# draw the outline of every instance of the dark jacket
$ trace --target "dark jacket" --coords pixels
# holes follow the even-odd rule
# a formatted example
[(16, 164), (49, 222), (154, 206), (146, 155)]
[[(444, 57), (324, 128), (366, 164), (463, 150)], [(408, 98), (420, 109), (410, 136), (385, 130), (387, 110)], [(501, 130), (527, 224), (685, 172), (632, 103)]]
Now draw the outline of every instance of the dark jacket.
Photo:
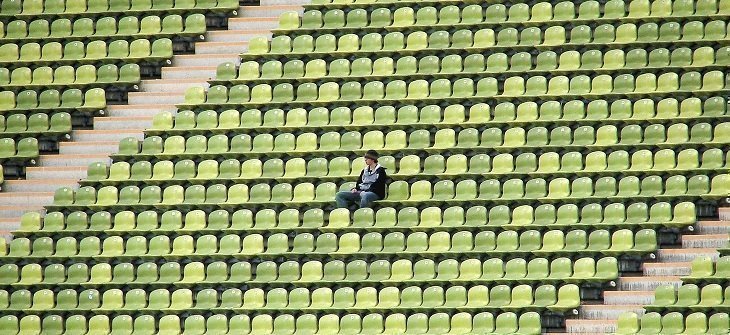
[(367, 166), (362, 170), (358, 179), (355, 189), (361, 191), (373, 192), (381, 199), (385, 198), (387, 180), (388, 179), (385, 167), (377, 165), (373, 171), (369, 171), (369, 167)]

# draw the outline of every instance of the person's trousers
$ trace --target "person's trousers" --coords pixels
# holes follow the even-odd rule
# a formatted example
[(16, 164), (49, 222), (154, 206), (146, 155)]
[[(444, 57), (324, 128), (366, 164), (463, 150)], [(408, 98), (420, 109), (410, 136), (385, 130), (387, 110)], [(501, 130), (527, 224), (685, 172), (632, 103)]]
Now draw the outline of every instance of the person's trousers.
[(347, 208), (351, 202), (352, 203), (359, 204), (360, 208), (370, 208), (375, 200), (379, 200), (379, 196), (372, 192), (357, 192), (344, 191), (336, 193), (336, 203), (338, 208)]

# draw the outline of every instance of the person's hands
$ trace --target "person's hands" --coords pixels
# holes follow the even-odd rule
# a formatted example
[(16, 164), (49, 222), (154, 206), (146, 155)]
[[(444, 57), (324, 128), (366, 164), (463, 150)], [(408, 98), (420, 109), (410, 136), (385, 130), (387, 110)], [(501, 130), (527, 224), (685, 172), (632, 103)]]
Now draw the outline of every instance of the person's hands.
[(356, 188), (352, 188), (354, 189), (351, 189), (351, 193), (358, 193), (359, 192)]

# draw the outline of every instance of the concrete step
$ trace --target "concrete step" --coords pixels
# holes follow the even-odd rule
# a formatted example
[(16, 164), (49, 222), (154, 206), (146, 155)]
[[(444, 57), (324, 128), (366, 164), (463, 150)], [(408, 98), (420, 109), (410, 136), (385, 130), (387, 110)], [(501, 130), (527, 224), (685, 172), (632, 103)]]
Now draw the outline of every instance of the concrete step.
[(45, 213), (45, 208), (41, 205), (25, 205), (21, 206), (15, 205), (0, 205), (0, 218), (13, 218), (20, 217), (24, 214), (32, 211), (39, 212), (43, 214)]
[(716, 248), (702, 248), (684, 249), (680, 248), (678, 249), (660, 249), (657, 251), (658, 257), (657, 259), (662, 262), (690, 262), (697, 257), (702, 256), (707, 256), (716, 259), (719, 257), (719, 253), (717, 252)]
[(235, 18), (230, 18), (228, 21), (228, 29), (233, 30), (261, 30), (266, 29), (270, 30), (278, 28), (279, 24), (278, 25), (279, 17), (237, 17)]
[(653, 291), (657, 287), (663, 285), (673, 285), (677, 288), (681, 283), (681, 279), (677, 276), (641, 276), (639, 277), (619, 277), (617, 285), (617, 290), (628, 291)]
[(690, 235), (682, 235), (682, 248), (722, 248), (726, 246), (728, 242), (728, 233), (721, 233), (719, 234)]
[[(93, 154), (108, 155), (118, 152), (119, 141), (86, 141), (82, 142), (71, 142), (63, 143), (59, 148), (59, 153), (66, 155)], [(139, 134), (143, 134), (141, 130)]]
[(290, 11), (296, 11), (300, 13), (300, 16), (304, 12), (304, 8), (299, 5), (290, 5), (290, 1), (287, 1), (286, 4), (280, 5), (243, 6), (239, 8), (238, 17), (244, 18), (265, 17), (279, 17), (282, 13)]
[(53, 199), (53, 192), (5, 192), (0, 194), (0, 203), (4, 206), (39, 206), (46, 205), (52, 203)]
[(195, 54), (221, 54), (233, 52), (240, 54), (247, 52), (249, 43), (247, 42), (236, 41), (232, 42), (199, 42), (195, 44)]
[[(175, 112), (177, 109), (173, 103), (168, 104), (140, 104), (118, 105), (112, 105), (107, 107), (108, 116), (121, 117), (128, 117), (153, 116), (161, 111), (166, 111)], [(165, 69), (163, 68), (163, 74)]]
[(728, 234), (730, 231), (730, 221), (698, 221), (695, 225), (695, 232), (698, 234)]
[[(94, 141), (115, 141), (117, 142), (128, 137), (135, 137), (143, 140), (143, 129), (137, 129), (123, 129), (101, 130), (78, 130), (72, 132), (72, 137), (75, 142)], [(73, 142), (65, 142), (69, 144)]]
[(212, 54), (190, 55), (177, 55), (173, 57), (173, 66), (183, 67), (194, 66), (216, 66), (221, 63), (228, 62), (233, 62), (236, 64), (240, 64), (240, 58), (238, 53), (224, 53), (220, 54)]
[(42, 179), (40, 180), (19, 180), (5, 181), (3, 184), (3, 191), (7, 193), (24, 192), (55, 192), (55, 190), (61, 187), (73, 187), (77, 186), (78, 179)]
[(303, 5), (311, 3), (311, 0), (261, 0), (260, 3), (261, 6), (284, 5)]
[(7, 232), (11, 232), (20, 228), (21, 217), (7, 217), (5, 218), (0, 218), (0, 231)]
[(55, 167), (30, 167), (26, 168), (26, 178), (29, 180), (39, 180), (72, 179), (79, 180), (87, 177), (87, 166), (77, 165), (79, 166)]
[(146, 129), (152, 126), (153, 116), (128, 116), (126, 117), (98, 117), (94, 118), (94, 129), (97, 130), (130, 129)]
[(722, 208), (718, 208), (718, 212), (719, 220), (722, 221), (730, 221), (730, 207), (720, 207)]
[(141, 83), (142, 90), (146, 92), (165, 92), (184, 93), (187, 88), (199, 86), (208, 87), (210, 85), (206, 82), (207, 78), (193, 78), (189, 79), (165, 79), (143, 80)]
[(614, 333), (616, 330), (616, 320), (596, 320), (574, 319), (565, 320), (566, 332), (570, 334), (605, 334)]
[(198, 67), (168, 67), (162, 68), (161, 77), (168, 80), (175, 79), (201, 79), (208, 80), (215, 77), (216, 73), (216, 66), (200, 66)]
[(584, 304), (579, 307), (579, 317), (582, 318), (596, 320), (613, 320), (618, 319), (619, 315), (628, 312), (634, 312), (641, 315), (644, 311), (642, 305), (596, 305)]
[[(184, 94), (175, 92), (132, 92), (128, 94), (129, 104), (176, 104), (184, 102)], [(154, 110), (152, 115), (156, 114), (159, 110), (155, 111)]]
[(111, 161), (108, 154), (64, 154), (62, 155), (41, 155), (40, 157), (38, 166), (46, 167), (80, 166), (78, 165), (86, 166), (95, 162), (106, 162), (108, 165)]
[(272, 33), (268, 30), (233, 30), (232, 31), (230, 27), (229, 30), (211, 31), (207, 33), (206, 41), (211, 42), (247, 42), (254, 38), (259, 37), (265, 37), (270, 40)]
[(649, 276), (684, 276), (689, 275), (690, 271), (690, 267), (691, 263), (685, 262), (661, 262), (659, 263), (644, 263), (643, 265), (644, 275)]
[(653, 303), (654, 299), (654, 291), (606, 291), (603, 293), (604, 301), (604, 305), (644, 305)]

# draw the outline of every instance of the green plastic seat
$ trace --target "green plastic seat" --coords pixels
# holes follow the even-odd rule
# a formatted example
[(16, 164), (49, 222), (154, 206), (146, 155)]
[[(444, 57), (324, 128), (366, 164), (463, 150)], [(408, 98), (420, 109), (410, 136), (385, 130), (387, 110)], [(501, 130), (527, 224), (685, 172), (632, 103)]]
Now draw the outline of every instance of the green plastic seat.
[(347, 13), (346, 18), (346, 23), (345, 27), (352, 28), (363, 28), (368, 26), (368, 13), (366, 10), (359, 8), (351, 10)]
[[(299, 28), (300, 26), (299, 14), (294, 11), (283, 12), (279, 17), (279, 29), (283, 29), (288, 30)], [(314, 12), (319, 12), (317, 11), (311, 11)]]
[(341, 28), (345, 26), (346, 19), (345, 12), (336, 8), (335, 10), (328, 10), (324, 15), (324, 28)]
[(677, 312), (671, 312), (662, 316), (661, 321), (661, 328), (663, 333), (675, 334), (680, 333), (685, 329), (684, 321), (684, 317), (681, 313)]
[[(301, 18), (301, 27), (309, 29), (321, 28), (323, 25), (323, 21), (322, 12), (317, 10), (309, 10), (304, 12)], [(292, 29), (299, 28), (300, 24), (299, 14), (295, 12), (288, 12), (282, 14), (279, 20), (281, 25), (281, 29)]]
[(730, 325), (730, 320), (728, 317), (727, 313), (718, 313), (710, 316), (708, 322), (708, 333), (712, 333), (715, 332), (719, 333), (724, 332), (724, 329), (727, 329), (728, 325)]
[(696, 312), (687, 316), (685, 323), (685, 327), (684, 334), (695, 333), (699, 334), (708, 332), (708, 322), (706, 314), (701, 312)]
[(617, 324), (616, 334), (626, 335), (627, 334), (634, 334), (638, 333), (640, 329), (640, 325), (639, 318), (636, 314), (631, 312), (626, 312), (628, 313), (623, 313), (619, 315), (618, 319)]
[(656, 288), (654, 294), (655, 298), (653, 303), (650, 308), (656, 309), (659, 308), (665, 308), (674, 305), (677, 301), (677, 294), (673, 286), (664, 285)]

